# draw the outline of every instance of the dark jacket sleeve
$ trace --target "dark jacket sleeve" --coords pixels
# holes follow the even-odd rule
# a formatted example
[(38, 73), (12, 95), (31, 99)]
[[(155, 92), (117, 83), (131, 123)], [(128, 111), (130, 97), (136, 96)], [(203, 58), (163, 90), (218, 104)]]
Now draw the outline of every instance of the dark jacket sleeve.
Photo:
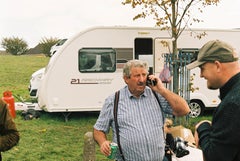
[(16, 145), (19, 141), (20, 135), (19, 137), (19, 132), (18, 132), (15, 124), (8, 110), (7, 105), (7, 104), (0, 99), (0, 152), (6, 151), (10, 149)]
[(205, 161), (239, 161), (240, 147), (240, 125), (238, 120), (240, 115), (239, 111), (240, 111), (238, 106), (234, 105), (234, 103), (229, 103), (225, 104), (227, 108), (218, 107), (218, 111), (215, 115), (213, 120), (212, 125), (206, 122), (201, 124), (198, 128), (197, 130), (199, 138), (199, 144), (203, 152), (204, 158), (205, 156)]

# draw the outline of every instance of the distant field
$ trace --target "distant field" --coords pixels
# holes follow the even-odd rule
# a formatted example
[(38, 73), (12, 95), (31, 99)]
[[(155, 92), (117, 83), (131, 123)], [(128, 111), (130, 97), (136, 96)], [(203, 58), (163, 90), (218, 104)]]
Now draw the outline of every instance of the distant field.
[(46, 57), (42, 54), (37, 54), (39, 55), (33, 54), (35, 55), (23, 55), (19, 56), (7, 55), (0, 55), (0, 92), (2, 93), (7, 90), (11, 90), (14, 95), (20, 96), (25, 99), (29, 99), (28, 88), (30, 78), (32, 73), (41, 68), (47, 65), (48, 61), (49, 61), (49, 57)]
[[(40, 118), (32, 120), (26, 121), (21, 117), (21, 112), (17, 112), (17, 117), (15, 120), (17, 127), (20, 132), (21, 138), (18, 145), (9, 151), (2, 153), (3, 161), (13, 161), (11, 160), (23, 161), (82, 161), (83, 156), (84, 134), (89, 131), (92, 131), (93, 126), (98, 116), (99, 112), (83, 112), (71, 114), (68, 122), (64, 122), (64, 116), (60, 113), (51, 113), (41, 112)], [(30, 77), (33, 72), (47, 65), (49, 58), (42, 55), (26, 55), (20, 56), (4, 55), (0, 55), (0, 93), (10, 89), (14, 95), (23, 97), (25, 100), (29, 99), (28, 88)], [(193, 130), (194, 125), (200, 120), (205, 119), (211, 119), (211, 113), (206, 116), (193, 119), (189, 119), (189, 122), (186, 126)], [(108, 161), (108, 159), (100, 153), (98, 146), (96, 144), (96, 161)]]

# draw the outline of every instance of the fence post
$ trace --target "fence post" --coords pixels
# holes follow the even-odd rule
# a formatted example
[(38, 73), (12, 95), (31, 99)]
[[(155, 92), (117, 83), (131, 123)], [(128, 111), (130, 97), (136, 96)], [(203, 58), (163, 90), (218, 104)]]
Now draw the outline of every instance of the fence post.
[(87, 132), (86, 134), (85, 132), (84, 139), (83, 155), (83, 161), (95, 161), (96, 159), (95, 141), (93, 138), (93, 132)]

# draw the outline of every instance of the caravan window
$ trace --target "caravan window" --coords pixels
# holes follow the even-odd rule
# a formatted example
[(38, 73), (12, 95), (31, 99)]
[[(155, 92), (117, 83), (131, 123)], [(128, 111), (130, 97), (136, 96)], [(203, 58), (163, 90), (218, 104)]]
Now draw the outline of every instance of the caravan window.
[(89, 73), (94, 72), (115, 72), (116, 68), (116, 52), (114, 49), (110, 48), (83, 48), (79, 50), (79, 59), (78, 57), (79, 71), (81, 72), (85, 72)]

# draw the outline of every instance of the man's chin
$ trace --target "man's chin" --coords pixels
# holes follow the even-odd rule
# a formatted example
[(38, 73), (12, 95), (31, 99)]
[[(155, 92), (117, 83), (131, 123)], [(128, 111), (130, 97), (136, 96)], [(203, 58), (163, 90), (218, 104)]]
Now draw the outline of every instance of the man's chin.
[(209, 88), (207, 89), (214, 90), (219, 89), (210, 85), (206, 86)]
[(143, 91), (144, 90), (146, 86), (144, 85), (140, 85), (139, 87), (138, 85), (138, 90), (141, 91)]

